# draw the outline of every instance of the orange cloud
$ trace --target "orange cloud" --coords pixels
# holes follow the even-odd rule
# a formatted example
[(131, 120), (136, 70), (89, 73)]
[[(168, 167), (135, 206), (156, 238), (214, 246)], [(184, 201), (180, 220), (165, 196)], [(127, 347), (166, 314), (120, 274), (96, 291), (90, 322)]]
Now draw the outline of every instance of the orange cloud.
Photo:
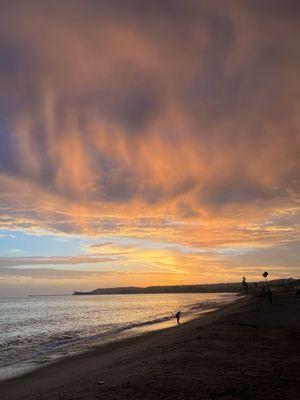
[[(190, 1), (183, 7), (180, 1), (155, 3), (143, 2), (142, 8), (134, 1), (128, 1), (128, 9), (115, 0), (108, 3), (74, 1), (71, 6), (54, 1), (48, 4), (31, 1), (16, 6), (4, 5), (0, 18), (0, 57), (4, 60), (0, 67), (0, 87), (6, 102), (0, 104), (0, 174), (1, 192), (0, 225), (2, 229), (16, 229), (38, 234), (52, 232), (58, 235), (76, 235), (139, 238), (188, 246), (194, 249), (232, 247), (254, 249), (290, 245), (299, 240), (299, 102), (300, 84), (298, 74), (300, 63), (297, 39), (299, 28), (295, 17), (300, 12), (294, 2), (273, 6), (253, 2), (231, 3), (220, 9), (218, 2)], [(199, 265), (199, 255), (193, 257), (164, 254), (147, 249), (135, 254), (135, 262), (155, 264), (156, 268), (174, 265), (174, 274), (204, 268), (205, 258)], [(217, 269), (224, 272), (227, 263), (220, 264), (216, 253), (213, 257)]]

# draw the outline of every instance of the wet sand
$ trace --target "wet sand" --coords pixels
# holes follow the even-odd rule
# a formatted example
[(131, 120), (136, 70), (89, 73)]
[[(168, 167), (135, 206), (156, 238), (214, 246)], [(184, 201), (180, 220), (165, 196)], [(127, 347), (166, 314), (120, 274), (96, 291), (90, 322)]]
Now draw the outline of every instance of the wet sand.
[(12, 400), (27, 399), (38, 400), (45, 399), (49, 400), (86, 399), (217, 399), (225, 400), (234, 399), (259, 399), (298, 400), (300, 391), (300, 299), (290, 295), (276, 295), (273, 304), (269, 305), (266, 300), (253, 296), (249, 296), (210, 314), (182, 325), (109, 344), (85, 354), (68, 358), (18, 378), (0, 383), (0, 400)]

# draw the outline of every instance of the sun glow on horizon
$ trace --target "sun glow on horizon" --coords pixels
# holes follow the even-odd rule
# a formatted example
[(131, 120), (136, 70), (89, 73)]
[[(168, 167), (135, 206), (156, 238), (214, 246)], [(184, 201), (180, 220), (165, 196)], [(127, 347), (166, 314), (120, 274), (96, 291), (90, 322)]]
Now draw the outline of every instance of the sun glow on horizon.
[(208, 283), (235, 281), (245, 275), (254, 280), (267, 268), (273, 277), (299, 276), (300, 206), (300, 177), (299, 74), (300, 60), (297, 38), (299, 27), (291, 15), (296, 15), (289, 5), (278, 7), (247, 2), (233, 3), (221, 8), (217, 2), (191, 1), (184, 5), (176, 0), (172, 4), (144, 2), (142, 8), (129, 0), (129, 7), (121, 7), (118, 0), (108, 2), (86, 2), (77, 0), (70, 6), (56, 2), (42, 5), (36, 2), (3, 5), (0, 17), (0, 88), (4, 101), (0, 101), (0, 293), (9, 294), (82, 290), (105, 286)]

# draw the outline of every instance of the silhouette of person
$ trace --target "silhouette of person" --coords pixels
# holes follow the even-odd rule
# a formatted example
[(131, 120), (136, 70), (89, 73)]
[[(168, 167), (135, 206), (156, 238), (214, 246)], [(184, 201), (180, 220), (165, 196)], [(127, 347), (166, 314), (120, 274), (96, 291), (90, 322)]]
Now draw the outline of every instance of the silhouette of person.
[(248, 292), (248, 282), (247, 284), (246, 279), (244, 276), (242, 282), (244, 290), (247, 295)]
[(181, 311), (178, 311), (176, 314), (177, 324), (180, 324), (180, 321)]
[(267, 288), (267, 293), (270, 305), (271, 303), (272, 305), (273, 300), (272, 302), (272, 291), (270, 287)]

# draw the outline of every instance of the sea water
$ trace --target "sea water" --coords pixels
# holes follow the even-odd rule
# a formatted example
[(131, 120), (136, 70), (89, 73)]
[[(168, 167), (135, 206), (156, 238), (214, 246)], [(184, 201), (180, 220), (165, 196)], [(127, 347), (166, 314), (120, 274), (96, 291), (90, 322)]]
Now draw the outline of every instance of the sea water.
[(69, 355), (79, 353), (100, 345), (127, 337), (141, 334), (146, 330), (153, 330), (176, 325), (175, 313), (180, 309), (182, 314), (182, 323), (203, 313), (209, 312), (224, 304), (234, 301), (236, 294), (211, 293), (207, 294), (177, 294), (143, 294), (121, 295), (63, 296), (49, 296), (18, 298), (6, 298), (0, 299), (0, 380), (14, 377), (39, 366)]

